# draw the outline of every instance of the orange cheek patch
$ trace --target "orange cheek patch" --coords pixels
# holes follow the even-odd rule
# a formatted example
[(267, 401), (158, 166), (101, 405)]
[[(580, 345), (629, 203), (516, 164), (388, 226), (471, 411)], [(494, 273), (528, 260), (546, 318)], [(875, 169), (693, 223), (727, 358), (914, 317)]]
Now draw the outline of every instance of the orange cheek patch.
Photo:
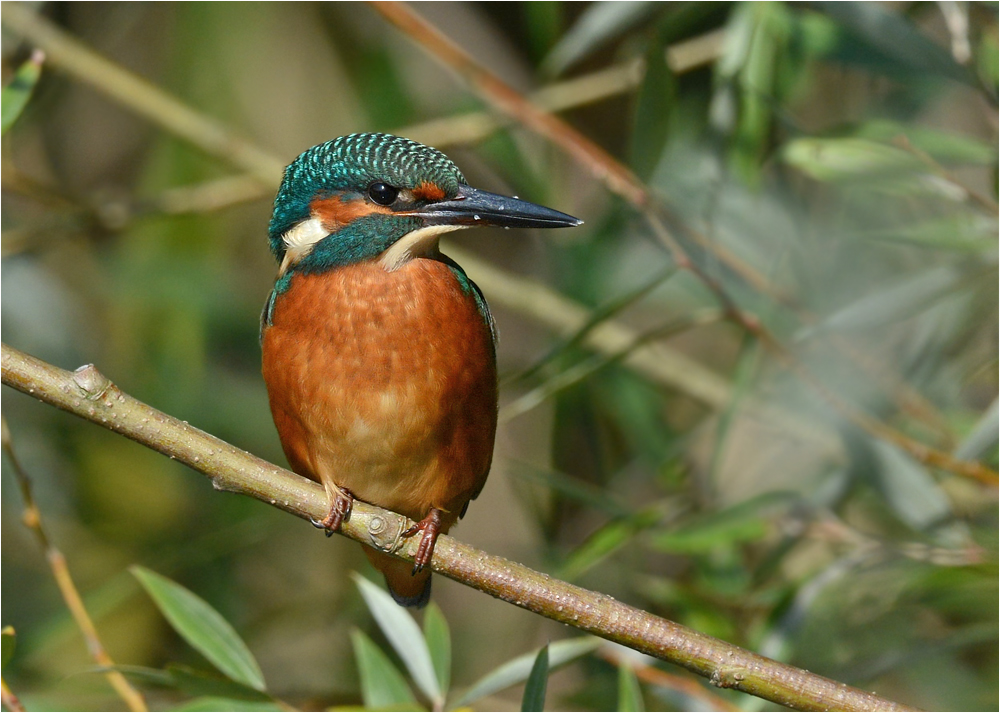
[(328, 198), (316, 199), (310, 205), (311, 214), (322, 222), (324, 229), (333, 232), (365, 216), (377, 213), (389, 214), (393, 212), (387, 207), (374, 205), (360, 198), (344, 200), (339, 196), (333, 196)]
[(446, 196), (445, 191), (437, 185), (428, 181), (424, 181), (411, 191), (417, 199), (432, 201), (443, 200)]

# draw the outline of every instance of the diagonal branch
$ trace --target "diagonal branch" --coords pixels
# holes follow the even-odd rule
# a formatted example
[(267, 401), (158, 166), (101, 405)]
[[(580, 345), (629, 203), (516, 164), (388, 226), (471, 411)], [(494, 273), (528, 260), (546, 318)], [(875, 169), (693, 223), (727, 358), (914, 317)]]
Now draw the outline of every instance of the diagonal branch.
[[(481, 64), (403, 2), (370, 3), (373, 8), (448, 69), (456, 73), (488, 104), (559, 147), (586, 169), (609, 190), (629, 202), (646, 220), (652, 232), (669, 251), (677, 267), (691, 272), (711, 291), (730, 320), (754, 336), (781, 362), (791, 367), (795, 374), (845, 419), (874, 437), (892, 443), (926, 465), (937, 467), (997, 487), (998, 473), (978, 462), (964, 461), (914, 439), (833, 395), (765, 326), (756, 316), (741, 309), (718, 280), (699, 265), (688, 253), (674, 231), (705, 248), (711, 248), (711, 242), (658, 203), (652, 191), (629, 169), (593, 141), (556, 116), (539, 108)], [(728, 260), (725, 254), (716, 255), (752, 286), (770, 295), (770, 290), (748, 266)], [(773, 295), (780, 303), (785, 301), (778, 295)]]
[[(799, 710), (913, 710), (869, 693), (747, 651), (614, 600), (608, 596), (572, 585), (508, 560), (485, 553), (447, 536), (439, 537), (431, 566), (438, 573), (525, 609), (680, 666), (709, 679), (714, 686), (739, 690)], [(327, 512), (327, 499), (321, 486), (254, 456), (128, 396), (90, 364), (70, 373), (2, 344), (2, 383), (120, 434), (179, 461), (210, 478), (216, 489), (245, 494), (305, 519), (321, 519)], [(400, 537), (410, 522), (402, 516), (358, 501), (341, 530), (345, 536), (413, 561), (418, 542)]]

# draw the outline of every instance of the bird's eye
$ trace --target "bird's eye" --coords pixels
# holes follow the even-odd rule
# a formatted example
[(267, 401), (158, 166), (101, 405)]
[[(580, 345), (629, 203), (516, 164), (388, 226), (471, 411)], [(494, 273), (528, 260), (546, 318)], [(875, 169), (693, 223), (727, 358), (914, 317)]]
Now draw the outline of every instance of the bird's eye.
[(384, 206), (389, 206), (395, 201), (399, 193), (398, 189), (384, 182), (374, 182), (368, 188), (368, 196), (374, 203)]

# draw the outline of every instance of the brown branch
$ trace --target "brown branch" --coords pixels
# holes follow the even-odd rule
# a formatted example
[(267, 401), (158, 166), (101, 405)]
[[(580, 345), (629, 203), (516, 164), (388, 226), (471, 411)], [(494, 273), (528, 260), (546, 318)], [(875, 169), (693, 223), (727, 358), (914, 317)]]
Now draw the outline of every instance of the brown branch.
[[(431, 567), (445, 576), (520, 607), (682, 667), (709, 679), (715, 686), (739, 690), (798, 710), (913, 710), (889, 700), (761, 656), (618, 602), (610, 597), (557, 580), (519, 564), (480, 551), (445, 535), (437, 543)], [(114, 431), (181, 462), (209, 477), (217, 489), (245, 494), (305, 519), (321, 519), (327, 512), (327, 499), (321, 486), (271, 464), (131, 398), (90, 365), (69, 373), (3, 344), (2, 349), (2, 383)], [(412, 560), (418, 543), (400, 535), (411, 523), (404, 517), (358, 501), (341, 531), (345, 536)]]
[(411, 10), (406, 4), (398, 2), (376, 2), (369, 5), (422, 47), (447, 68), (455, 72), (482, 98), (499, 111), (554, 143), (592, 172), (613, 192), (637, 207), (645, 207), (650, 201), (650, 193), (637, 177), (601, 147), (555, 116), (536, 107), (523, 96), (473, 59), (435, 27)]
[(0, 677), (0, 700), (9, 711), (21, 712), (26, 711), (19, 699), (9, 688), (5, 680)]
[(31, 481), (14, 453), (6, 418), (0, 424), (2, 428), (2, 447), (17, 480), (24, 504), (23, 522), (34, 534), (45, 553), (57, 585), (68, 609), (83, 636), (89, 654), (98, 665), (104, 669), (108, 682), (132, 711), (147, 711), (148, 707), (141, 693), (130, 684), (120, 671), (115, 670), (115, 663), (104, 647), (96, 628), (87, 610), (71, 575), (64, 555), (52, 542), (43, 525), (39, 508), (33, 496)]
[[(650, 191), (635, 174), (595, 143), (557, 117), (540, 109), (476, 61), (456, 44), (402, 2), (377, 2), (369, 5), (447, 68), (456, 73), (487, 103), (561, 148), (613, 192), (626, 200), (642, 213), (653, 233), (670, 251), (677, 267), (690, 271), (709, 288), (730, 320), (759, 339), (765, 347), (786, 363), (832, 407), (848, 420), (874, 437), (890, 442), (926, 464), (995, 485), (999, 474), (979, 463), (962, 461), (945, 452), (922, 443), (871, 417), (833, 395), (772, 335), (756, 316), (742, 310), (727, 293), (719, 281), (693, 260), (661, 218), (665, 214), (673, 225), (683, 225), (683, 232), (708, 248), (711, 243), (656, 204)], [(752, 278), (750, 284), (760, 286), (754, 273), (741, 268), (740, 273)]]

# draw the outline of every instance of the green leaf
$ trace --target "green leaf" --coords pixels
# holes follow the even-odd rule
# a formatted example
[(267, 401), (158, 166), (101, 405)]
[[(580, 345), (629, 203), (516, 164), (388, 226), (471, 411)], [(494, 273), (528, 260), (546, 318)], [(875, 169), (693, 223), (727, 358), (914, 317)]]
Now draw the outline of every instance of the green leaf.
[(879, 327), (894, 324), (919, 314), (944, 297), (967, 285), (967, 278), (959, 270), (949, 267), (939, 267), (927, 270), (866, 295), (837, 311), (818, 324), (801, 331), (797, 338), (806, 338), (820, 332)]
[(710, 109), (712, 125), (720, 132), (729, 136), (729, 160), (739, 174), (753, 185), (759, 180), (762, 161), (767, 152), (772, 130), (772, 110), (780, 104), (783, 84), (780, 80), (781, 57), (789, 41), (790, 27), (789, 12), (782, 3), (741, 3), (734, 6), (727, 27), (727, 42), (716, 68), (719, 83)]
[[(477, 700), (512, 686), (525, 682), (529, 676), (538, 652), (531, 652), (511, 660), (495, 669), (480, 679), (464, 693), (455, 705), (456, 708), (462, 708)], [(595, 650), (601, 645), (602, 640), (595, 637), (586, 636), (557, 642), (548, 646), (548, 669), (553, 670)]]
[(556, 574), (557, 578), (572, 582), (614, 552), (624, 546), (638, 534), (657, 523), (663, 517), (660, 508), (651, 508), (637, 513), (633, 517), (618, 519), (608, 523), (591, 535), (569, 555)]
[(354, 572), (352, 575), (368, 607), (383, 633), (407, 668), (417, 686), (436, 706), (443, 703), (443, 697), (435, 669), (427, 643), (413, 617), (407, 610), (395, 603), (391, 596), (381, 588)]
[(523, 695), (521, 711), (544, 711), (544, 707), (549, 669), (548, 652), (548, 645), (540, 650), (536, 656), (526, 683)]
[(954, 452), (955, 457), (964, 460), (971, 460), (981, 458), (988, 449), (996, 447), (998, 440), (998, 426), (1000, 426), (1000, 408), (998, 408), (998, 400), (994, 399), (992, 403), (985, 411), (978, 421), (973, 429)]
[(131, 572), (136, 576), (170, 624), (181, 636), (224, 674), (235, 681), (260, 691), (265, 690), (265, 682), (259, 666), (247, 647), (229, 623), (205, 601), (182, 586), (148, 569), (136, 566), (131, 568)]
[(551, 75), (559, 74), (590, 53), (634, 26), (659, 8), (659, 4), (654, 2), (625, 0), (613, 2), (606, 1), (591, 3), (571, 28), (562, 38), (543, 63), (543, 71)]
[(5, 626), (0, 632), (0, 668), (5, 667), (13, 657), (16, 645), (16, 636), (14, 628), (10, 626)]
[(675, 102), (676, 88), (674, 77), (668, 66), (663, 42), (654, 39), (646, 53), (645, 72), (638, 94), (631, 151), (633, 168), (640, 177), (647, 179), (652, 175), (658, 164), (669, 136), (672, 109)]
[(446, 696), (450, 685), (451, 659), (451, 636), (447, 621), (437, 604), (432, 601), (427, 607), (424, 614), (423, 631), (437, 678), (443, 695)]
[(622, 502), (606, 489), (581, 479), (570, 476), (555, 470), (545, 470), (524, 462), (518, 462), (516, 468), (509, 469), (511, 474), (530, 482), (539, 484), (551, 489), (562, 496), (588, 506), (617, 518), (625, 517), (631, 514), (631, 508)]
[(168, 671), (149, 667), (129, 665), (117, 665), (108, 667), (96, 667), (91, 671), (103, 674), (109, 671), (117, 671), (130, 680), (147, 685), (168, 688), (177, 688), (176, 681)]
[(537, 62), (543, 58), (552, 48), (558, 39), (563, 23), (564, 8), (563, 3), (550, 0), (539, 0), (535, 2), (525, 3), (521, 5), (524, 15), (524, 27), (531, 52), (531, 58)]
[(817, 181), (840, 183), (877, 182), (887, 178), (925, 174), (928, 168), (916, 156), (902, 149), (862, 138), (801, 138), (787, 142), (780, 153), (784, 161)]
[(361, 680), (362, 698), (367, 709), (382, 709), (403, 706), (416, 708), (417, 704), (414, 696), (404, 678), (385, 653), (360, 630), (352, 629), (350, 636)]
[(876, 49), (886, 61), (894, 63), (911, 72), (919, 74), (932, 74), (971, 84), (974, 80), (969, 71), (957, 62), (948, 51), (924, 35), (903, 13), (889, 10), (873, 3), (813, 2), (811, 6), (821, 10), (851, 32), (856, 38)]
[(286, 709), (274, 701), (252, 701), (211, 696), (206, 696), (190, 700), (173, 709), (179, 711), (238, 711), (242, 712), (269, 711), (282, 711)]
[(887, 120), (874, 120), (862, 123), (852, 135), (856, 138), (866, 139), (887, 144), (895, 144), (905, 139), (911, 146), (927, 154), (937, 161), (946, 164), (963, 164), (994, 165), (997, 160), (997, 150), (993, 146), (981, 141), (954, 133)]
[(265, 692), (230, 679), (176, 664), (169, 664), (166, 668), (166, 672), (171, 678), (175, 687), (192, 696), (258, 701), (270, 701), (271, 697)]
[(870, 443), (877, 461), (877, 467), (871, 469), (875, 484), (895, 513), (905, 522), (915, 529), (922, 530), (939, 523), (951, 513), (949, 500), (925, 467), (899, 448), (880, 440), (871, 439)]
[(976, 66), (984, 85), (996, 88), (998, 81), (998, 67), (1000, 67), (1000, 45), (995, 33), (983, 32), (980, 36), (975, 52)]
[(9, 83), (2, 90), (2, 107), (0, 107), (0, 133), (5, 133), (17, 120), (30, 99), (41, 74), (42, 63), (45, 55), (37, 51), (29, 60), (23, 63)]
[(633, 669), (623, 660), (618, 667), (618, 711), (644, 711), (645, 709), (641, 688)]
[(853, 233), (856, 238), (906, 244), (918, 247), (963, 252), (979, 253), (996, 250), (997, 220), (987, 216), (969, 211), (953, 213), (914, 223), (900, 223), (881, 228), (860, 230)]
[(768, 520), (773, 511), (787, 506), (794, 496), (787, 493), (766, 493), (716, 513), (712, 513), (681, 525), (675, 530), (654, 534), (649, 541), (654, 548), (664, 551), (682, 553), (699, 553), (711, 551), (717, 547), (762, 539), (770, 530)]

